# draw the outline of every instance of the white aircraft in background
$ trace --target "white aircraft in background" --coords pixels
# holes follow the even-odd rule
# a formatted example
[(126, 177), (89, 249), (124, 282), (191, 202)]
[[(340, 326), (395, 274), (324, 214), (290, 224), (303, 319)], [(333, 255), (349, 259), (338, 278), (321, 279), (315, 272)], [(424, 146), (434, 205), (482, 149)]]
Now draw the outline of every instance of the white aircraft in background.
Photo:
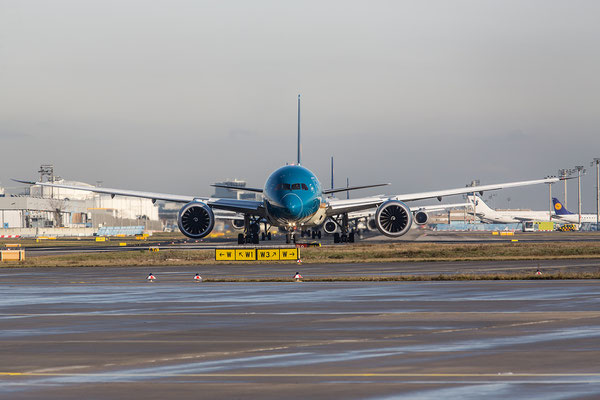
[(597, 214), (581, 214), (581, 222), (579, 219), (579, 214), (568, 211), (557, 198), (553, 198), (554, 214), (553, 218), (562, 222), (569, 223), (597, 223)]
[[(475, 211), (475, 215), (481, 220), (485, 222), (496, 223), (517, 223), (529, 221), (553, 221), (559, 223), (579, 223), (579, 215), (568, 211), (557, 198), (553, 198), (554, 210), (552, 214), (548, 211), (495, 210), (490, 208), (480, 197), (469, 195), (468, 199)], [(581, 214), (581, 222), (596, 222), (596, 215), (592, 214)], [(467, 212), (473, 216), (473, 210)]]
[(491, 208), (478, 196), (469, 195), (467, 197), (471, 205), (472, 209), (468, 211), (468, 214), (473, 215), (473, 208), (475, 211), (475, 216), (479, 218), (481, 221), (489, 223), (503, 223), (507, 224), (512, 223), (518, 223), (526, 221), (550, 221), (549, 211), (536, 211), (514, 210), (495, 210)]

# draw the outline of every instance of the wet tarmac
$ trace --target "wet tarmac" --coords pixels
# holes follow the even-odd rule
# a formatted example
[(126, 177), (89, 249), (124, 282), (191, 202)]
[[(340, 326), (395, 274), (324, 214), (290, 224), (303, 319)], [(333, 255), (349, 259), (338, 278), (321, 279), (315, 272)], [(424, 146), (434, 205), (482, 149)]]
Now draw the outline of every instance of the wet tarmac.
[(242, 262), (234, 264), (204, 265), (197, 266), (109, 267), (84, 267), (66, 268), (54, 267), (32, 268), (9, 268), (5, 267), (0, 269), (0, 284), (9, 284), (28, 285), (32, 283), (32, 275), (37, 283), (57, 285), (65, 284), (136, 284), (143, 283), (148, 273), (153, 272), (157, 276), (159, 282), (178, 283), (189, 283), (196, 272), (205, 278), (228, 279), (234, 280), (248, 278), (259, 279), (282, 278), (292, 278), (298, 269), (305, 278), (337, 278), (388, 277), (408, 275), (428, 276), (466, 274), (534, 274), (538, 268), (545, 274), (559, 273), (600, 273), (600, 259), (554, 260), (472, 261), (458, 261), (371, 263), (340, 263), (336, 264), (314, 263), (304, 263), (298, 266), (295, 262), (258, 264)]
[[(191, 267), (153, 268), (157, 282), (144, 282), (148, 272), (142, 268), (94, 268), (0, 269), (0, 398), (21, 399), (142, 398), (147, 399), (182, 398), (346, 398), (350, 399), (509, 398), (558, 399), (600, 398), (600, 283), (596, 281), (538, 281), (342, 283), (194, 283)], [(262, 266), (246, 266), (248, 273), (259, 272)]]

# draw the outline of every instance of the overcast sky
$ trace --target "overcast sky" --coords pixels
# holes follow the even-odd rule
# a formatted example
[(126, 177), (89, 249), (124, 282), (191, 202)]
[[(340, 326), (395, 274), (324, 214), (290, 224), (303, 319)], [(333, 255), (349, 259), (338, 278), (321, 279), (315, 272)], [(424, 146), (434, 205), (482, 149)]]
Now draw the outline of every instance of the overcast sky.
[[(352, 184), (391, 182), (388, 194), (461, 187), (475, 178), (486, 184), (544, 177), (562, 168), (585, 165), (590, 172), (583, 180), (583, 209), (595, 212), (595, 171), (588, 168), (591, 159), (600, 155), (600, 1), (482, 1), (170, 1), (0, 0), (0, 185), (14, 187), (9, 177), (35, 178), (41, 163), (53, 163), (58, 176), (91, 183), (102, 180), (105, 186), (172, 193), (211, 195), (210, 183), (232, 177), (248, 180), (248, 185), (262, 187), (270, 171), (296, 158), (296, 95), (302, 94), (303, 162), (329, 187), (329, 157), (335, 156), (337, 187), (349, 176)], [(493, 206), (548, 209), (547, 186), (497, 192)], [(574, 182), (569, 187), (570, 208), (576, 208), (576, 186)], [(382, 191), (353, 192), (353, 197)], [(562, 184), (554, 189), (562, 198)]]

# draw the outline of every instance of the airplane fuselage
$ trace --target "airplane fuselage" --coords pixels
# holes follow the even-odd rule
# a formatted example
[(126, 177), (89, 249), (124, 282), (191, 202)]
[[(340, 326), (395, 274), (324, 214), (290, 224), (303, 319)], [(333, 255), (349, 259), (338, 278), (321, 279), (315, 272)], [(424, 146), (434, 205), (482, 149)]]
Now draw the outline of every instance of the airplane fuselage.
[(482, 220), (493, 223), (519, 223), (525, 220), (545, 221), (549, 221), (549, 213), (544, 211), (504, 211), (482, 212), (477, 211), (477, 216)]
[[(553, 219), (556, 221), (568, 223), (572, 223), (576, 224), (579, 223), (579, 215), (575, 213), (575, 214), (562, 215), (555, 217), (553, 215)], [(592, 214), (582, 214), (581, 217), (581, 222), (584, 223), (596, 223), (597, 221), (596, 215)]]
[(298, 226), (306, 227), (317, 226), (323, 223), (325, 219), (326, 208), (321, 185), (315, 174), (306, 168), (299, 165), (288, 165), (278, 169), (270, 175), (266, 181), (263, 191), (263, 201), (269, 222), (274, 225), (291, 229)]
[[(550, 213), (547, 211), (503, 211), (489, 210), (487, 211), (477, 211), (477, 216), (484, 221), (494, 223), (519, 223), (525, 221), (553, 221), (559, 223), (579, 223), (579, 218), (578, 214), (557, 215), (552, 212), (551, 219), (549, 218)], [(589, 222), (596, 223), (596, 216), (592, 214), (582, 214), (581, 219), (582, 223)]]

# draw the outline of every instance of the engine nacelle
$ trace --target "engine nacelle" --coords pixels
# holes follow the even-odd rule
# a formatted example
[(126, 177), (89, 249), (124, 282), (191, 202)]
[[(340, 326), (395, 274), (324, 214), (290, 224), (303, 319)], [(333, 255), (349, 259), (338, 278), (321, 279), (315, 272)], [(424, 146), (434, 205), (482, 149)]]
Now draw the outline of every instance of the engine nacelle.
[(367, 227), (369, 230), (373, 230), (377, 229), (377, 225), (375, 219), (368, 219), (367, 223)]
[(330, 220), (327, 220), (323, 226), (323, 229), (325, 233), (330, 234), (334, 233), (337, 229), (337, 224), (334, 222)]
[(242, 220), (231, 220), (231, 224), (233, 228), (237, 230), (241, 230), (244, 229), (245, 225), (244, 221)]
[(412, 214), (408, 206), (401, 201), (393, 200), (389, 200), (380, 205), (377, 210), (375, 217), (377, 228), (381, 233), (389, 237), (398, 237), (403, 235), (408, 232), (412, 224)]
[(429, 220), (429, 215), (424, 211), (419, 211), (414, 214), (414, 220), (415, 224), (419, 225), (423, 225), (427, 223)]
[(203, 238), (211, 232), (214, 226), (215, 220), (214, 214), (211, 208), (205, 203), (193, 201), (181, 208), (178, 215), (178, 226), (181, 232), (186, 236), (195, 239)]

